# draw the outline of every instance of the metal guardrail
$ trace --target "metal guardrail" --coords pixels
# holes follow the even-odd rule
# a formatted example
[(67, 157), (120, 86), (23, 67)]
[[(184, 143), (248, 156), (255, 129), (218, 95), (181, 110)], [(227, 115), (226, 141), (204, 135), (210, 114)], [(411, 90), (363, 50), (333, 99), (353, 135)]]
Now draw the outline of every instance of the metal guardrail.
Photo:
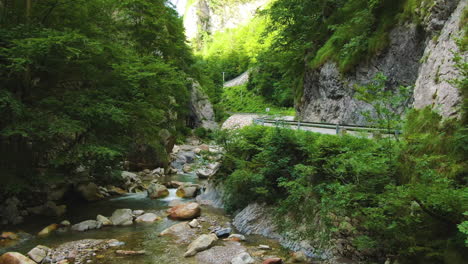
[(398, 136), (402, 132), (399, 130), (391, 129), (391, 130), (379, 128), (357, 125), (349, 125), (329, 123), (313, 122), (293, 121), (289, 120), (273, 119), (262, 118), (254, 119), (254, 123), (259, 125), (272, 124), (276, 126), (296, 126), (299, 131), (301, 127), (308, 127), (330, 129), (335, 129), (337, 136), (341, 133), (345, 133), (347, 131), (363, 132), (372, 133), (377, 133)]

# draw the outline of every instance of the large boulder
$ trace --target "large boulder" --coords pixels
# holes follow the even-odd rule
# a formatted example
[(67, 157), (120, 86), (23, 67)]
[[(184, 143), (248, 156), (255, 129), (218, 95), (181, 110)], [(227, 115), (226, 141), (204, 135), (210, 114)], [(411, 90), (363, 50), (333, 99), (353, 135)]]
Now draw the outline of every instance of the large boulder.
[(216, 235), (214, 234), (203, 234), (196, 239), (188, 246), (188, 250), (185, 252), (184, 257), (188, 257), (196, 255), (197, 253), (207, 249), (211, 247), (218, 239)]
[(231, 260), (231, 264), (251, 264), (255, 263), (255, 260), (246, 252), (242, 252)]
[(33, 260), (38, 263), (40, 263), (45, 259), (47, 255), (50, 250), (51, 249), (45, 246), (39, 245), (38, 245), (27, 253), (28, 256)]
[(181, 204), (168, 209), (169, 217), (173, 219), (180, 220), (189, 220), (200, 216), (201, 213), (201, 209), (199, 204), (194, 202), (190, 202), (192, 203)]
[(92, 220), (86, 220), (72, 226), (71, 229), (75, 231), (79, 231), (81, 232), (89, 230), (97, 229), (101, 228), (102, 224), (100, 221)]
[(191, 112), (189, 116), (189, 124), (193, 127), (202, 127), (206, 129), (213, 130), (217, 129), (218, 125), (215, 121), (215, 116), (213, 108), (208, 96), (203, 92), (199, 83), (193, 80), (192, 81), (192, 85), (190, 105)]
[(133, 224), (133, 217), (132, 210), (130, 209), (117, 209), (117, 210), (113, 212), (112, 216), (110, 217), (110, 221), (112, 222), (114, 226), (125, 226)]
[(176, 224), (169, 227), (162, 231), (159, 235), (162, 236), (172, 235), (176, 235), (179, 233), (184, 232), (190, 230), (190, 225), (189, 227), (188, 222), (183, 222)]
[(183, 198), (193, 198), (196, 196), (197, 192), (197, 187), (195, 186), (179, 186), (176, 193), (177, 196)]
[(209, 164), (209, 165), (203, 168), (198, 169), (196, 172), (197, 176), (204, 179), (209, 178), (217, 173), (217, 172), (221, 166), (221, 163), (217, 162), (215, 163)]
[(17, 252), (6, 252), (8, 253), (4, 253), (0, 258), (0, 263), (3, 264), (36, 264), (36, 262)]
[(146, 213), (142, 215), (141, 215), (136, 218), (135, 222), (140, 223), (152, 223), (160, 219), (156, 214), (152, 213)]
[(109, 226), (113, 225), (112, 221), (111, 221), (106, 217), (102, 215), (97, 215), (96, 220), (102, 224), (102, 226)]
[(96, 184), (91, 182), (92, 183), (85, 183), (79, 184), (76, 188), (76, 190), (82, 197), (84, 199), (87, 201), (96, 201), (101, 199), (104, 198), (101, 194), (99, 189), (97, 185)]
[(150, 185), (147, 190), (148, 196), (149, 197), (152, 199), (162, 198), (165, 197), (169, 195), (169, 192), (166, 186), (159, 184), (154, 183)]
[(38, 234), (38, 236), (46, 236), (50, 234), (59, 228), (59, 225), (57, 224), (52, 224), (48, 226), (41, 230)]

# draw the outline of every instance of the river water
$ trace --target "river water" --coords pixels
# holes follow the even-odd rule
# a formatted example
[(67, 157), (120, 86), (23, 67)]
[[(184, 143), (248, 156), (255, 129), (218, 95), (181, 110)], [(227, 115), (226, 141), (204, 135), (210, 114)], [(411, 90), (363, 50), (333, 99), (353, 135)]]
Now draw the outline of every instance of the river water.
[[(78, 204), (68, 207), (67, 214), (59, 219), (41, 218), (30, 219), (24, 224), (11, 231), (17, 232), (21, 231), (31, 234), (37, 234), (41, 229), (50, 224), (59, 222), (63, 220), (68, 220), (73, 224), (86, 220), (95, 219), (98, 214), (109, 217), (116, 209), (127, 208), (134, 210), (142, 210), (160, 215), (162, 220), (149, 224), (135, 224), (125, 227), (104, 227), (100, 229), (83, 232), (68, 231), (64, 232), (55, 232), (46, 237), (34, 236), (11, 248), (0, 248), (0, 253), (15, 251), (25, 254), (37, 245), (43, 245), (53, 248), (67, 242), (85, 239), (116, 239), (126, 244), (116, 249), (133, 250), (145, 250), (148, 254), (141, 256), (117, 256), (114, 252), (115, 248), (106, 252), (100, 253), (88, 263), (117, 263), (121, 264), (140, 263), (170, 264), (183, 263), (203, 263), (194, 258), (184, 258), (183, 255), (188, 245), (175, 243), (173, 237), (159, 237), (159, 232), (179, 222), (166, 218), (164, 213), (169, 207), (169, 202), (176, 200), (190, 201), (190, 199), (183, 199), (176, 196), (176, 189), (169, 189), (170, 195), (162, 199), (148, 199), (146, 192), (128, 194), (118, 197), (91, 203)], [(286, 251), (281, 248), (277, 242), (258, 236), (247, 236), (247, 241), (242, 243), (250, 252), (254, 251), (259, 244), (266, 244), (272, 246), (275, 250), (268, 252), (277, 255), (286, 255)], [(202, 206), (202, 217), (207, 217), (214, 220), (220, 226), (226, 226), (231, 219), (223, 210), (207, 206)], [(193, 175), (188, 174), (174, 176), (165, 180), (171, 180), (200, 183), (197, 177)], [(202, 222), (206, 233), (210, 224)], [(219, 240), (216, 245), (222, 245), (223, 241)]]

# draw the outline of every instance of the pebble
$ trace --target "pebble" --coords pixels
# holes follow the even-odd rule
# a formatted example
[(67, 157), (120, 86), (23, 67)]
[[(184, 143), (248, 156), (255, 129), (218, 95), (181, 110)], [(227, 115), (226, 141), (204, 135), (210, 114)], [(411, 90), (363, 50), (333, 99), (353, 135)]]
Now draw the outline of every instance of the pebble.
[(264, 250), (270, 250), (271, 249), (270, 246), (266, 245), (259, 245), (258, 248)]

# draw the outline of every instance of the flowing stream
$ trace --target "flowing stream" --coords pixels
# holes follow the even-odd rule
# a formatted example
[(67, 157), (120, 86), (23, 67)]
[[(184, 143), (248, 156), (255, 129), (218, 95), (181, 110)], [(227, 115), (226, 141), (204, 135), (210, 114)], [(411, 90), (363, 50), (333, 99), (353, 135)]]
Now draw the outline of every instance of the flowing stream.
[[(135, 224), (125, 227), (104, 227), (100, 229), (83, 232), (66, 231), (62, 232), (55, 232), (46, 237), (34, 236), (11, 248), (0, 248), (0, 253), (8, 251), (15, 251), (25, 254), (37, 245), (43, 245), (54, 248), (66, 242), (84, 239), (116, 239), (125, 243), (123, 246), (99, 253), (89, 263), (117, 263), (121, 264), (132, 263), (156, 263), (160, 264), (171, 263), (203, 263), (194, 258), (184, 258), (183, 255), (188, 245), (175, 243), (172, 237), (159, 237), (159, 232), (179, 222), (167, 218), (164, 213), (169, 207), (170, 202), (176, 200), (190, 201), (190, 199), (183, 199), (176, 196), (176, 189), (169, 189), (169, 194), (166, 198), (153, 200), (147, 197), (146, 192), (134, 193), (92, 203), (78, 204), (69, 207), (66, 215), (58, 219), (44, 218), (34, 218), (12, 231), (21, 231), (36, 235), (41, 229), (50, 224), (59, 222), (63, 220), (68, 220), (73, 224), (86, 220), (95, 219), (98, 214), (109, 217), (116, 209), (127, 208), (134, 210), (143, 210), (147, 213), (151, 212), (161, 216), (162, 220), (149, 224)], [(284, 255), (285, 251), (275, 242), (259, 236), (248, 236), (247, 241), (241, 244), (247, 248), (254, 250), (260, 243), (269, 245), (278, 250), (270, 252), (279, 255)], [(223, 210), (207, 206), (202, 206), (202, 217), (208, 217), (215, 220), (218, 225), (223, 226), (232, 220)], [(119, 256), (114, 253), (115, 249), (134, 250), (145, 250), (148, 254), (141, 256)], [(166, 180), (172, 180), (196, 183), (200, 183), (197, 176), (186, 174), (173, 176)], [(201, 223), (206, 226), (210, 223)], [(219, 245), (224, 242), (218, 241)]]

